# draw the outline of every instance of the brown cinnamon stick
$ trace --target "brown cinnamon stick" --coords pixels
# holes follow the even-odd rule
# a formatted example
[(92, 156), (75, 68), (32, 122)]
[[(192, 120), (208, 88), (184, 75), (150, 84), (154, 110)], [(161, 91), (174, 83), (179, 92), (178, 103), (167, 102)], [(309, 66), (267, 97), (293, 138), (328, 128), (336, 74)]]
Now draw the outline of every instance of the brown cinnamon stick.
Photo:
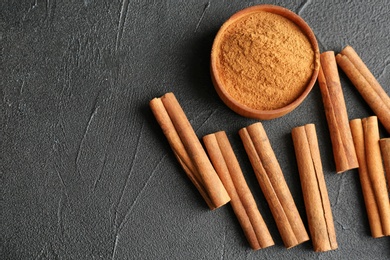
[(382, 229), (385, 236), (390, 236), (390, 204), (388, 195), (386, 187), (386, 182), (382, 163), (381, 156), (379, 141), (379, 136), (378, 121), (376, 116), (371, 116), (362, 120), (365, 142), (366, 160), (371, 183), (373, 187), (376, 200), (381, 220), (382, 225)]
[(255, 173), (260, 186), (268, 203), (283, 241), (286, 247), (290, 248), (308, 240), (309, 238), (286, 182), (279, 164), (276, 158), (262, 124), (258, 122), (240, 130), (239, 133)]
[(308, 219), (309, 229), (313, 243), (314, 251), (319, 252), (333, 250), (338, 248), (334, 226), (332, 213), (322, 168), (316, 132), (314, 124), (308, 124), (308, 125), (297, 127), (292, 130), (292, 135), (299, 172), (306, 211)]
[(380, 139), (380, 145), (382, 156), (383, 162), (385, 169), (387, 180), (387, 185), (389, 193), (390, 191), (390, 138), (382, 138), (384, 139)]
[(323, 101), (331, 139), (337, 174), (358, 167), (358, 163), (349, 125), (348, 121), (348, 117), (343, 94), (341, 86), (335, 58), (333, 50), (321, 54), (320, 57), (321, 67), (319, 73), (318, 79)]
[(160, 98), (155, 98), (150, 101), (150, 106), (155, 116), (178, 160), (190, 179), (195, 185), (206, 202), (211, 209), (217, 208), (229, 202), (230, 198), (217, 174), (214, 169), (193, 129), (173, 93), (168, 93)]
[(355, 51), (351, 46), (346, 46), (336, 57), (337, 63), (345, 73), (359, 92), (363, 98), (371, 108), (375, 114), (384, 126), (388, 133), (390, 133), (390, 97), (384, 90)]
[(355, 119), (350, 121), (350, 124), (352, 132), (355, 147), (359, 163), (358, 171), (364, 200), (369, 223), (372, 237), (376, 238), (384, 236), (379, 212), (374, 192), (374, 188), (371, 183), (370, 178), (368, 171), (368, 167), (366, 159), (365, 142), (365, 137), (362, 123), (362, 119)]
[(235, 213), (247, 239), (251, 247), (255, 250), (267, 247), (274, 245), (273, 240), (263, 219), (257, 207), (256, 203), (246, 182), (236, 157), (225, 132), (222, 131), (204, 136), (203, 139), (206, 149), (215, 168), (231, 199), (230, 203)]

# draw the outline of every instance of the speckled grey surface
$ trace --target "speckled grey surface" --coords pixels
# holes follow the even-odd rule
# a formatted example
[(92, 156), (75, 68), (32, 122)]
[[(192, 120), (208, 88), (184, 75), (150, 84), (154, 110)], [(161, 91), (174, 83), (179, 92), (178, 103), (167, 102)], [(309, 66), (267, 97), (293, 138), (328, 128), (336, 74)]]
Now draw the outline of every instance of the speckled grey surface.
[[(320, 92), (317, 84), (302, 105), (286, 116), (263, 123), (302, 217), (307, 224), (290, 132), (293, 127), (309, 123), (316, 123), (325, 177), (333, 212), (339, 248), (333, 252), (315, 253), (308, 242), (288, 250), (284, 247), (267, 204), (258, 185), (237, 133), (239, 129), (257, 121), (238, 116), (221, 102), (213, 88), (208, 68), (211, 45), (218, 28), (236, 11), (255, 4), (268, 3), (283, 6), (301, 15), (309, 24), (318, 38), (321, 50), (340, 51), (347, 43), (354, 47), (389, 94), (390, 90), (390, 6), (387, 0), (377, 1), (235, 1), (102, 1), (87, 0), (81, 1), (32, 0), (28, 1), (0, 1), (1, 92), (0, 217), (0, 259), (313, 259), (388, 259), (390, 255), (390, 238), (371, 239), (357, 171), (353, 170), (340, 175), (336, 174)], [(227, 132), (257, 203), (275, 241), (275, 246), (260, 251), (251, 251), (230, 206), (210, 211), (175, 159), (148, 106), (149, 99), (169, 91), (174, 92), (199, 137), (220, 130)], [(372, 115), (371, 111), (341, 72), (341, 80), (350, 119)]]

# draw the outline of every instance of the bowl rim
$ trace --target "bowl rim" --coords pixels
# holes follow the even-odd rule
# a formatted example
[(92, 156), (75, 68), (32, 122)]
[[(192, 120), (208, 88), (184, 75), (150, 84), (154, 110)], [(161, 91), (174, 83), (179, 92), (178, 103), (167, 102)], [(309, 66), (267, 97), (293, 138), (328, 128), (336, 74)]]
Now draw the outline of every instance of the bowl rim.
[[(283, 7), (274, 5), (262, 4), (245, 8), (232, 15), (220, 28), (213, 42), (211, 53), (211, 59), (210, 66), (212, 82), (217, 93), (224, 103), (235, 112), (245, 117), (268, 120), (269, 119), (280, 117), (290, 112), (303, 102), (312, 89), (317, 79), (320, 66), (320, 53), (317, 40), (310, 26), (297, 14)], [(283, 107), (271, 110), (260, 110), (249, 107), (239, 102), (229, 95), (229, 94), (225, 89), (217, 68), (218, 54), (218, 49), (222, 38), (227, 28), (232, 24), (243, 17), (256, 12), (270, 12), (284, 17), (298, 26), (308, 39), (314, 52), (314, 67), (312, 75), (309, 81), (301, 95), (289, 104)]]

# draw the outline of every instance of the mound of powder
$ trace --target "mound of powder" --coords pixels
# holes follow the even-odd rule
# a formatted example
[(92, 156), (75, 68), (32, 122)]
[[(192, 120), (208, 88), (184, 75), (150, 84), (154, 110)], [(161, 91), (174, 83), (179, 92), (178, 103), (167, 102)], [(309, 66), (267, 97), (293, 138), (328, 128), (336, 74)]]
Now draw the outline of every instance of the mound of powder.
[(308, 39), (297, 25), (291, 21), (279, 15), (261, 11), (262, 12), (251, 13), (241, 18), (227, 28), (220, 44), (219, 59), (217, 67), (226, 90), (235, 100), (253, 109), (266, 110), (271, 110), (283, 107), (291, 103), (301, 95), (312, 76), (315, 58), (313, 49)]

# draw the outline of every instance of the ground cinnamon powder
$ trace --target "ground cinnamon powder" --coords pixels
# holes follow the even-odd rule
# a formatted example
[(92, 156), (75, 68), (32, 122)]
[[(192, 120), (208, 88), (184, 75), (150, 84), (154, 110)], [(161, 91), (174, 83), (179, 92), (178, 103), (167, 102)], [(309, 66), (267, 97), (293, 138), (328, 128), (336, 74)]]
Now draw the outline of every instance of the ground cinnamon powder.
[(279, 15), (261, 11), (246, 15), (228, 27), (221, 41), (220, 47), (218, 68), (226, 90), (235, 100), (251, 108), (262, 110), (270, 110), (284, 107), (292, 102), (301, 95), (309, 81), (314, 69), (314, 52), (308, 39), (299, 28), (291, 21)]

